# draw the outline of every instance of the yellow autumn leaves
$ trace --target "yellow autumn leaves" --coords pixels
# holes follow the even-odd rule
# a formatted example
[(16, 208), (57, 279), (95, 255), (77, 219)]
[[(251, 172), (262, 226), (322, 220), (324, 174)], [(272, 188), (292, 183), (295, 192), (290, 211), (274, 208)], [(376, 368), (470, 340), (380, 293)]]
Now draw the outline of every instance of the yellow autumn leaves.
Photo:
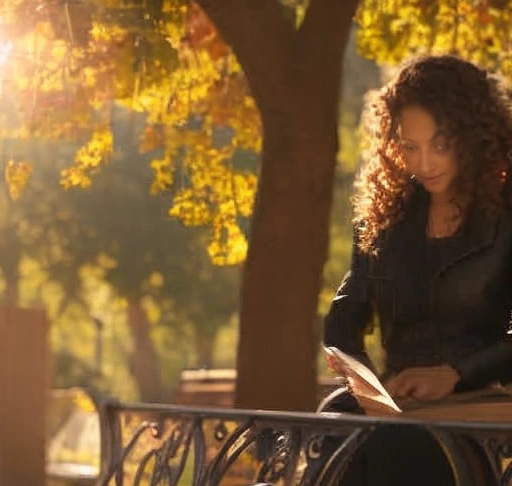
[(211, 147), (211, 139), (201, 136), (201, 132), (196, 132), (195, 137), (196, 144), (187, 146), (181, 154), (175, 153), (167, 159), (154, 159), (151, 164), (156, 176), (151, 189), (156, 192), (165, 190), (173, 185), (174, 189), (173, 202), (168, 214), (178, 219), (186, 226), (211, 226), (212, 236), (208, 249), (212, 261), (219, 265), (230, 265), (240, 263), (245, 258), (248, 242), (240, 227), (240, 220), (249, 218), (252, 213), (257, 184), (257, 176), (249, 171), (235, 171), (231, 165), (235, 149), (231, 144), (220, 148)]
[(91, 175), (99, 168), (102, 163), (110, 157), (113, 151), (113, 136), (110, 128), (104, 127), (93, 132), (90, 141), (79, 149), (75, 156), (73, 165), (61, 171), (61, 184), (67, 189), (74, 187), (88, 188), (92, 183)]
[(11, 159), (7, 161), (5, 168), (5, 179), (10, 197), (14, 200), (17, 200), (28, 183), (32, 171), (32, 167), (30, 163), (26, 161), (16, 161)]
[[(238, 151), (258, 152), (261, 147), (259, 114), (234, 56), (224, 44), (211, 24), (197, 6), (183, 0), (163, 0), (161, 19), (156, 22), (142, 21), (136, 14), (137, 7), (120, 0), (91, 0), (92, 23), (88, 48), (72, 46), (62, 38), (56, 38), (49, 23), (41, 19), (13, 40), (15, 54), (8, 69), (14, 96), (19, 100), (23, 129), (17, 131), (27, 137), (43, 137), (83, 143), (68, 166), (61, 173), (61, 184), (65, 189), (89, 187), (93, 183), (93, 175), (113, 155), (112, 104), (117, 103), (125, 109), (146, 114), (147, 126), (141, 137), (140, 152), (156, 154), (151, 162), (154, 178), (149, 190), (152, 194), (169, 193), (169, 216), (180, 219), (186, 226), (207, 226), (212, 229), (208, 252), (216, 264), (237, 264), (245, 258), (247, 239), (241, 227), (251, 215), (256, 188), (256, 176), (247, 167), (234, 165), (233, 160)], [(7, 165), (5, 175), (12, 197), (17, 197), (28, 184), (31, 167), (29, 162), (12, 162)], [(7, 137), (13, 137), (14, 131), (10, 126), (1, 132)], [(10, 11), (8, 0), (0, 0), (0, 7)], [(12, 18), (12, 23), (23, 25), (25, 18)], [(219, 130), (230, 134), (219, 143)]]
[(508, 0), (440, 0), (432, 1), (418, 0), (414, 1), (406, 0), (362, 0), (356, 18), (358, 26), (357, 41), (361, 53), (382, 63), (396, 64), (411, 55), (425, 53), (449, 53), (458, 54), (491, 70), (499, 72), (508, 77), (512, 77), (512, 40), (510, 28), (512, 24), (512, 1)]
[[(189, 226), (206, 226), (212, 229), (208, 252), (216, 264), (237, 264), (245, 258), (247, 241), (244, 229), (252, 213), (257, 184), (255, 168), (233, 162), (242, 151), (258, 154), (261, 150), (261, 129), (258, 111), (234, 56), (222, 43), (216, 31), (195, 4), (188, 8), (183, 0), (163, 0), (163, 18), (151, 24), (130, 25), (122, 15), (127, 7), (124, 0), (90, 1), (94, 20), (88, 49), (71, 49), (63, 41), (52, 38), (47, 27), (39, 25), (18, 39), (13, 39), (13, 57), (7, 70), (19, 96), (26, 129), (17, 128), (20, 133), (88, 140), (77, 151), (71, 164), (61, 174), (64, 188), (88, 188), (93, 182), (93, 175), (114, 152), (110, 108), (113, 102), (147, 116), (147, 126), (141, 137), (140, 151), (151, 153), (154, 178), (149, 189), (152, 194), (169, 193), (169, 215)], [(357, 16), (359, 49), (365, 55), (382, 63), (395, 64), (412, 54), (426, 52), (455, 52), (512, 78), (512, 51), (510, 29), (512, 22), (512, 1), (470, 0), (413, 0), (362, 0)], [(28, 184), (31, 168), (29, 163), (10, 161), (4, 170), (11, 197), (16, 198)], [(0, 5), (9, 10), (9, 2), (0, 0)], [(16, 56), (20, 51), (31, 55)]]

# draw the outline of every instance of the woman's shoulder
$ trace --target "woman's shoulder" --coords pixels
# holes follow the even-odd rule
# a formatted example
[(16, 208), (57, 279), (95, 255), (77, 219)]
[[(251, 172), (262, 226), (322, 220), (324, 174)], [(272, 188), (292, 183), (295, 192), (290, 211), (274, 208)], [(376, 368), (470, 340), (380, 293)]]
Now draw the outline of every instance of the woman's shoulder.
[(498, 224), (498, 231), (505, 232), (512, 236), (512, 208), (504, 208), (498, 216), (497, 220)]
[(512, 208), (503, 208), (500, 210), (491, 212), (487, 209), (480, 207), (471, 208), (466, 217), (464, 237), (469, 240), (482, 243), (487, 247), (500, 248), (508, 253), (512, 247)]

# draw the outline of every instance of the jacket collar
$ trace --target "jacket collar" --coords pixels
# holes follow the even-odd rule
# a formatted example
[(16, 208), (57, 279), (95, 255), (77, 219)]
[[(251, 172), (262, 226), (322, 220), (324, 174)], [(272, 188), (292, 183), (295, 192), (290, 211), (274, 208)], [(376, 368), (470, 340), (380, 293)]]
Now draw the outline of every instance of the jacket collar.
[[(424, 267), (424, 260), (426, 240), (426, 231), (430, 200), (430, 195), (418, 184), (406, 205), (403, 218), (389, 230), (388, 241), (394, 260), (393, 268), (400, 268), (409, 274), (412, 269), (419, 269)], [(496, 236), (498, 218), (491, 219), (480, 208), (472, 208), (469, 212), (458, 233), (447, 242), (446, 259), (443, 266), (437, 271), (438, 275), (452, 265), (492, 245)]]

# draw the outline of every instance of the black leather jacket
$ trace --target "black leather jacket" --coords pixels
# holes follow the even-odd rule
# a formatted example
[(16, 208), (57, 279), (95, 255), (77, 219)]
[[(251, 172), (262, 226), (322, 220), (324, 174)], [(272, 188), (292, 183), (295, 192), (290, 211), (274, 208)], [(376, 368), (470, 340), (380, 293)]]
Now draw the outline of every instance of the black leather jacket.
[(354, 243), (351, 267), (338, 290), (325, 321), (324, 344), (335, 346), (367, 362), (363, 340), (366, 327), (374, 312), (378, 314), (382, 335), (382, 343), (386, 353), (386, 374), (392, 374), (411, 366), (430, 366), (449, 363), (462, 375), (457, 391), (482, 387), (493, 381), (512, 382), (512, 340), (509, 334), (512, 308), (512, 214), (506, 212), (495, 220), (486, 217), (483, 211), (475, 209), (469, 212), (465, 222), (456, 235), (447, 239), (429, 242), (425, 236), (429, 202), (429, 195), (419, 187), (407, 204), (403, 219), (383, 234), (378, 244), (380, 251), (376, 258), (361, 254)]

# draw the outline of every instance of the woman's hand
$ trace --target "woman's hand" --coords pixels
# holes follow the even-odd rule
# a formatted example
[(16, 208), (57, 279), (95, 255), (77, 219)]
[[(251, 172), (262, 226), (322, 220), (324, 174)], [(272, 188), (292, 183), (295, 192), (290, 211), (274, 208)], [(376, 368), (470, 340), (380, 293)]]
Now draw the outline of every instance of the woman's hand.
[(418, 400), (433, 401), (442, 399), (453, 392), (456, 385), (460, 378), (458, 372), (449, 365), (445, 364), (440, 366), (428, 367), (417, 367), (405, 369), (390, 379), (385, 383), (385, 387), (393, 398), (404, 398), (411, 397)]

